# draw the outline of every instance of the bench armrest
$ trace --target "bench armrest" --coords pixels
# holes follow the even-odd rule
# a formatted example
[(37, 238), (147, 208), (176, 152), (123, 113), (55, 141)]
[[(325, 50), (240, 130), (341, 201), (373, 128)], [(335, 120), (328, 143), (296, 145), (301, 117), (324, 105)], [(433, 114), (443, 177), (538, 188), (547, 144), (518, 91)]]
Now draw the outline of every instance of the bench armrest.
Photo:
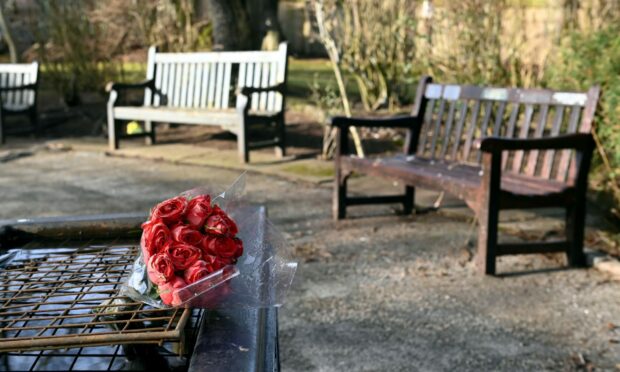
[(254, 93), (273, 92), (277, 92), (284, 93), (285, 87), (285, 83), (281, 83), (276, 85), (267, 87), (243, 87), (237, 90), (237, 94), (248, 96)]
[(154, 79), (149, 79), (141, 82), (135, 83), (117, 83), (109, 82), (106, 86), (105, 91), (111, 94), (108, 103), (113, 106), (114, 106), (118, 97), (118, 92), (125, 90), (137, 90), (150, 89), (154, 94), (160, 96), (162, 106), (167, 104), (167, 97), (162, 91), (155, 87), (155, 83)]
[(31, 83), (33, 84), (19, 85), (21, 86), (4, 87), (0, 87), (0, 92), (18, 91), (25, 90), (34, 90), (38, 87), (36, 83)]
[(542, 150), (565, 149), (574, 149), (584, 151), (591, 151), (595, 145), (592, 135), (588, 133), (574, 133), (576, 134), (561, 135), (552, 137), (529, 139), (514, 139), (495, 137), (489, 137), (478, 140), (475, 146), (484, 152), (498, 152), (508, 150)]
[(364, 127), (387, 128), (410, 128), (414, 126), (418, 123), (418, 118), (415, 116), (404, 116), (385, 118), (354, 118), (339, 116), (330, 118), (330, 124), (334, 127), (342, 128), (347, 127)]
[(150, 79), (137, 83), (118, 83), (110, 82), (106, 85), (105, 89), (108, 93), (113, 91), (128, 90), (132, 90), (149, 88), (154, 89), (154, 79)]

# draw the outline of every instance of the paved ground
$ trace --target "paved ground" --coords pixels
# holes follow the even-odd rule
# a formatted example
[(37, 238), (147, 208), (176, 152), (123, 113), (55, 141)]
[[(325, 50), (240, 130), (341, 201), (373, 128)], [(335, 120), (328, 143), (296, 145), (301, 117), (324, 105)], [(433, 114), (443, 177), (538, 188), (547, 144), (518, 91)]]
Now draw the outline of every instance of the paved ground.
[[(252, 174), (247, 186), (250, 200), (268, 205), (271, 217), (287, 234), (300, 265), (289, 300), (280, 313), (280, 335), (282, 363), (284, 371), (403, 370), (585, 370), (592, 367), (603, 370), (620, 370), (620, 283), (594, 270), (563, 270), (563, 257), (538, 255), (500, 260), (499, 271), (507, 274), (498, 278), (480, 277), (473, 272), (470, 250), (466, 243), (472, 232), (471, 224), (436, 213), (407, 217), (397, 217), (389, 207), (360, 208), (353, 211), (354, 218), (335, 224), (330, 219), (330, 189), (307, 183), (295, 183), (274, 177)], [(226, 183), (234, 179), (239, 172), (199, 166), (178, 165), (148, 160), (113, 158), (90, 152), (42, 152), (0, 164), (0, 219), (24, 216), (46, 216), (81, 213), (127, 212), (147, 209), (156, 202), (179, 191), (208, 181)], [(367, 190), (377, 186), (358, 178), (353, 184)]]

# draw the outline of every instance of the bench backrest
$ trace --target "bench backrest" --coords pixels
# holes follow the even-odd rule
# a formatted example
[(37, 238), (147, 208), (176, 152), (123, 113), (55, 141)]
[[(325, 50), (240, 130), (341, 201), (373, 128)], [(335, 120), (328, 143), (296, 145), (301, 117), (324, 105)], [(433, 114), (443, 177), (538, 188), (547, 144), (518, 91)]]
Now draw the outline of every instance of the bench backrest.
[[(35, 62), (27, 64), (0, 64), (0, 87), (14, 87), (31, 84), (36, 84), (38, 77), (38, 63)], [(2, 103), (5, 108), (14, 109), (23, 109), (31, 107), (36, 103), (36, 90), (24, 90), (22, 91), (2, 92)]]
[[(596, 86), (584, 93), (574, 92), (562, 92), (540, 89), (499, 88), (464, 85), (433, 84), (428, 77), (423, 79), (418, 88), (418, 94), (423, 93), (423, 99), (418, 99), (413, 115), (423, 112), (423, 124), (417, 145), (417, 155), (421, 157), (462, 163), (481, 164), (482, 153), (473, 146), (477, 139), (489, 136), (497, 136), (507, 138), (538, 138), (579, 132), (587, 133), (591, 130), (600, 88)], [(569, 181), (574, 177), (576, 166), (575, 153), (569, 150), (550, 151), (508, 151), (503, 154), (502, 169), (519, 174), (564, 182)]]
[[(205, 109), (224, 109), (238, 107), (236, 89), (244, 87), (268, 87), (281, 83), (285, 83), (287, 67), (287, 43), (281, 43), (276, 51), (197, 52), (193, 53), (157, 53), (155, 46), (149, 49), (147, 69), (147, 79), (155, 78), (155, 86), (168, 97), (166, 106), (171, 107)], [(251, 110), (260, 111), (282, 111), (285, 97), (279, 93), (253, 93)], [(153, 97), (148, 91), (145, 97), (145, 105), (159, 106), (164, 104), (157, 95)]]

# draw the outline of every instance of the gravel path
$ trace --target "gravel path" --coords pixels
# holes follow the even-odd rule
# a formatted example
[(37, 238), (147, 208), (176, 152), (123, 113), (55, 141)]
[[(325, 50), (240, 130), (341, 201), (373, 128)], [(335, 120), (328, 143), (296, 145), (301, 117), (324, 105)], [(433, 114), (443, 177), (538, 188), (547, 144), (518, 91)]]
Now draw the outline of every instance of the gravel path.
[[(470, 248), (465, 243), (473, 228), (468, 224), (432, 213), (409, 217), (397, 217), (389, 207), (358, 208), (354, 212), (355, 218), (338, 223), (330, 221), (331, 190), (259, 175), (248, 175), (248, 195), (251, 202), (267, 204), (272, 219), (288, 236), (300, 265), (288, 302), (280, 311), (280, 345), (283, 371), (347, 371), (450, 370), (586, 370), (592, 367), (603, 370), (620, 370), (620, 284), (593, 270), (565, 270), (563, 257), (536, 255), (499, 260), (500, 272), (513, 272), (500, 277), (481, 277), (473, 271)], [(226, 184), (235, 179), (238, 173), (204, 167), (171, 165), (167, 163), (113, 158), (86, 152), (39, 152), (34, 155), (0, 164), (0, 219), (22, 217), (148, 210), (155, 202), (189, 188), (208, 182)]]

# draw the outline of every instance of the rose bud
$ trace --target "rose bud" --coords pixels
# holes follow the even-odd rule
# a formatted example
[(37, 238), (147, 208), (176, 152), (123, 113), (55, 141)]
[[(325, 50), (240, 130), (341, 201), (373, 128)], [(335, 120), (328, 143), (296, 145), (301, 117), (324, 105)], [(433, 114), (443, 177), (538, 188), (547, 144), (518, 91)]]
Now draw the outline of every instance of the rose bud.
[(205, 228), (206, 232), (213, 234), (220, 235), (224, 235), (233, 236), (237, 234), (238, 230), (236, 225), (234, 221), (222, 210), (217, 206), (215, 206), (211, 215), (207, 218)]
[(162, 285), (158, 288), (159, 295), (163, 303), (169, 305), (176, 306), (181, 304), (180, 290), (187, 285), (185, 281), (181, 278), (177, 276), (173, 276), (170, 281)]
[(169, 199), (159, 204), (153, 209), (152, 214), (152, 219), (160, 218), (167, 226), (171, 226), (175, 224), (181, 220), (185, 212), (187, 205), (187, 200), (183, 197), (174, 197), (176, 198)]
[(186, 226), (182, 225), (177, 225), (171, 230), (174, 241), (185, 244), (195, 246), (199, 246), (204, 236), (198, 231)]
[(207, 276), (211, 273), (207, 267), (207, 263), (202, 260), (197, 260), (194, 264), (184, 271), (184, 279), (186, 283), (191, 284)]
[(225, 236), (216, 236), (208, 235), (204, 238), (202, 247), (205, 253), (217, 256), (219, 257), (230, 258), (234, 257), (238, 249), (237, 244), (232, 238)]
[(159, 253), (150, 257), (148, 261), (147, 268), (147, 272), (150, 280), (156, 285), (161, 285), (169, 281), (174, 275), (174, 266), (172, 261), (168, 254), (164, 253)]
[(202, 195), (194, 198), (189, 201), (185, 215), (185, 219), (190, 227), (197, 229), (201, 229), (204, 225), (208, 217), (212, 213), (211, 200), (209, 195)]
[(200, 249), (186, 244), (180, 243), (174, 243), (167, 247), (167, 252), (171, 259), (175, 270), (180, 271), (185, 270), (192, 265), (201, 258), (202, 253)]
[(142, 236), (143, 238), (142, 243), (148, 254), (150, 256), (160, 252), (165, 249), (166, 246), (170, 244), (172, 237), (168, 228), (162, 221), (161, 219), (156, 219), (142, 224), (143, 232)]

